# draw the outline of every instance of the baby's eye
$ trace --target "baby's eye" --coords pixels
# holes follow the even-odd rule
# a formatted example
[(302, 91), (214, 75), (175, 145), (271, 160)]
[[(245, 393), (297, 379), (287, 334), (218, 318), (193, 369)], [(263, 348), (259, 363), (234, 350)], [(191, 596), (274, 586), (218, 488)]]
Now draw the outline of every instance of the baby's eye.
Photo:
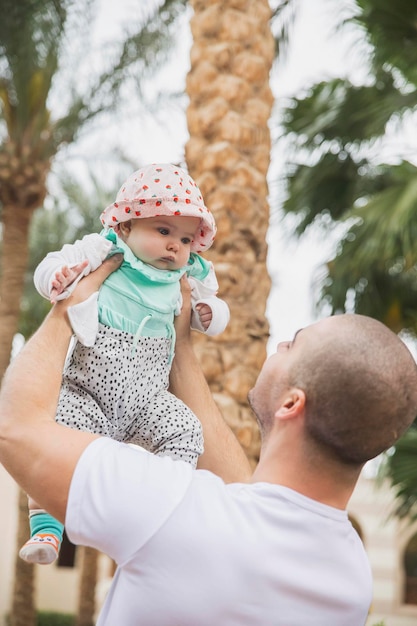
[(183, 237), (185, 238), (181, 238), (183, 239), (181, 240), (183, 244), (187, 245), (191, 243), (191, 239), (186, 237)]
[(161, 233), (159, 234), (165, 235), (165, 236), (169, 234), (169, 229), (163, 227), (159, 227), (161, 228), (158, 228), (158, 231)]

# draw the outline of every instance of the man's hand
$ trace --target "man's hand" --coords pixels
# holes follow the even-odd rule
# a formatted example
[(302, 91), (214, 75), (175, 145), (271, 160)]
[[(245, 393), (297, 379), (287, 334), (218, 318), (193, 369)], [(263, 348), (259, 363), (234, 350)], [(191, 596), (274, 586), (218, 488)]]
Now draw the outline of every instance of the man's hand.
[(187, 276), (184, 274), (180, 281), (182, 300), (182, 306), (180, 314), (176, 316), (174, 321), (176, 334), (176, 345), (177, 345), (183, 342), (190, 343), (191, 337), (190, 327), (191, 325), (191, 288)]

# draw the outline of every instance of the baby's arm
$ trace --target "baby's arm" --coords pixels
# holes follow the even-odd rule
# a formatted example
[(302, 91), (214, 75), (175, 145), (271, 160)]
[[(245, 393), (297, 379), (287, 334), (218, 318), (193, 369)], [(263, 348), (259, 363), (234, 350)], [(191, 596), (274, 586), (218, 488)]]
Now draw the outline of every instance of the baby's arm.
[[(230, 319), (230, 313), (229, 308), (225, 301), (215, 296), (205, 297), (194, 302), (194, 297), (192, 297), (191, 329), (197, 330), (211, 336), (215, 336), (222, 333), (225, 329)], [(203, 310), (210, 309), (210, 320), (205, 327), (204, 322), (200, 317), (200, 311), (196, 308), (201, 304), (205, 305)], [(205, 316), (207, 322), (208, 316)], [(191, 284), (191, 279), (189, 279)]]
[(112, 243), (97, 233), (93, 233), (86, 236), (72, 244), (66, 244), (58, 251), (49, 253), (36, 269), (34, 276), (35, 287), (42, 296), (52, 301), (66, 299), (74, 289), (81, 277), (86, 275), (98, 268), (109, 253)]
[(229, 308), (225, 301), (217, 297), (218, 284), (212, 264), (210, 262), (210, 270), (206, 278), (200, 280), (193, 276), (188, 277), (191, 288), (191, 301), (192, 307), (191, 328), (212, 336), (218, 335), (224, 331), (230, 319), (230, 313)]
[[(93, 233), (84, 237), (73, 244), (65, 244), (61, 250), (49, 253), (36, 269), (34, 276), (34, 282), (38, 292), (53, 303), (67, 298), (71, 295), (81, 278), (96, 270), (102, 263), (107, 256), (113, 244), (97, 233)], [(98, 329), (97, 294), (93, 294), (88, 300), (68, 309), (68, 315), (74, 334), (80, 343), (86, 346), (92, 346), (95, 341)]]

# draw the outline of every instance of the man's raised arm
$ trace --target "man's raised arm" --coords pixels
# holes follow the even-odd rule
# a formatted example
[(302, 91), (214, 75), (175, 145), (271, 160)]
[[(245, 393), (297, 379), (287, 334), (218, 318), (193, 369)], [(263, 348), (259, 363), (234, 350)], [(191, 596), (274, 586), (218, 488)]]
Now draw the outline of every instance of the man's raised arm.
[(220, 476), (226, 482), (249, 482), (252, 473), (249, 462), (242, 448), (230, 428), (226, 423), (213, 399), (212, 395), (193, 349), (190, 334), (190, 289), (187, 279), (182, 278), (183, 309), (180, 316), (176, 318), (176, 343), (175, 354), (170, 377), (170, 391), (186, 403), (202, 422), (204, 438), (204, 452), (200, 457), (198, 463), (198, 469), (207, 469)]
[(0, 461), (21, 487), (44, 508), (58, 519), (64, 521), (69, 488), (72, 476), (79, 457), (96, 435), (67, 428), (56, 423), (55, 416), (62, 376), (63, 367), (72, 332), (67, 315), (67, 309), (86, 299), (98, 289), (107, 276), (119, 266), (122, 259), (121, 255), (115, 255), (87, 277), (81, 281), (76, 290), (69, 298), (55, 305), (38, 330), (27, 343), (9, 367), (3, 380), (0, 396)]

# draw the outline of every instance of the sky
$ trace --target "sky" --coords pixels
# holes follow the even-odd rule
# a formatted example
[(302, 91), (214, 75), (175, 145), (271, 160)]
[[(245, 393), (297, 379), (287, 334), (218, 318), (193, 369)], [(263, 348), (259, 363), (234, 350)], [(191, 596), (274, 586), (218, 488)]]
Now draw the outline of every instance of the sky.
[[(288, 97), (295, 95), (317, 80), (344, 74), (354, 81), (360, 79), (364, 72), (361, 54), (353, 39), (335, 34), (335, 26), (352, 6), (351, 0), (338, 0), (337, 8), (333, 0), (298, 0), (298, 17), (291, 33), (291, 45), (283, 63), (276, 67), (271, 75), (271, 86), (276, 99), (276, 107), (280, 107)], [(277, 342), (291, 338), (298, 329), (317, 319), (313, 306), (314, 300), (315, 279), (322, 269), (325, 261), (330, 258), (335, 245), (334, 240), (323, 241), (322, 235), (312, 231), (297, 241), (291, 235), (288, 225), (279, 218), (273, 218), (268, 233), (268, 269), (273, 284), (267, 307), (271, 336), (268, 346), (268, 353), (274, 351)], [(142, 164), (153, 161), (180, 162), (183, 158), (183, 150), (188, 137), (184, 106), (173, 106), (167, 112), (161, 111), (158, 120), (150, 115), (134, 120), (128, 115), (112, 121), (111, 128), (99, 129), (78, 146), (79, 153), (83, 153), (83, 158), (100, 160), (104, 132), (107, 139), (119, 142), (135, 162)], [(179, 30), (178, 45), (171, 60), (147, 87), (148, 93), (153, 89), (167, 91), (184, 89), (192, 40), (188, 25), (189, 13), (184, 16)], [(94, 47), (119, 36), (132, 11), (137, 11), (137, 0), (100, 0), (100, 12), (90, 35)], [(282, 165), (285, 159), (285, 145), (273, 148), (269, 175), (270, 205), (279, 206), (280, 198), (276, 196), (276, 181), (282, 171)]]

